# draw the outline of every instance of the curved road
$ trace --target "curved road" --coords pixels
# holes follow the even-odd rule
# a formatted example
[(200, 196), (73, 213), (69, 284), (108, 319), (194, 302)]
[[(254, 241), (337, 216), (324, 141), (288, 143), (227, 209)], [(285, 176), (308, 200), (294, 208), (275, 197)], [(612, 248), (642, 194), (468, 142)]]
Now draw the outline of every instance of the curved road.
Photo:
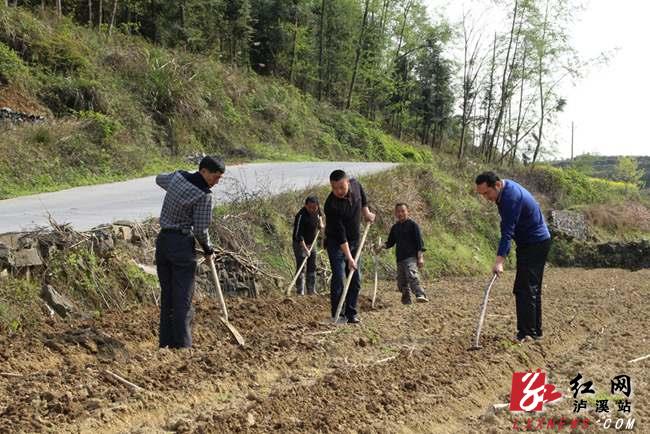
[[(152, 216), (158, 216), (161, 208), (164, 191), (155, 184), (154, 176), (121, 182), (81, 187), (50, 193), (39, 194), (0, 201), (0, 233), (23, 231), (48, 225), (48, 213), (59, 223), (70, 223), (77, 230), (87, 230), (99, 225), (119, 220), (142, 220)], [(310, 186), (326, 184), (330, 171), (341, 168), (353, 175), (360, 176), (390, 169), (396, 165), (392, 163), (323, 162), (306, 162), (304, 163), (254, 163), (228, 167), (225, 175), (221, 182), (212, 189), (216, 203), (228, 201), (244, 192), (249, 193), (276, 194), (281, 192), (306, 188)]]

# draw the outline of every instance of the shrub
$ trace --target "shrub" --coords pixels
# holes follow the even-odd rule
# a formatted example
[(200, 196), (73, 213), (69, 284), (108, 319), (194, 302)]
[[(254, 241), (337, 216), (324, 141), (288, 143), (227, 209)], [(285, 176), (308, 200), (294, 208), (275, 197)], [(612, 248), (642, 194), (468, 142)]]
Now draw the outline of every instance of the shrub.
[(21, 83), (29, 74), (29, 70), (18, 56), (16, 52), (0, 41), (0, 85), (7, 84)]

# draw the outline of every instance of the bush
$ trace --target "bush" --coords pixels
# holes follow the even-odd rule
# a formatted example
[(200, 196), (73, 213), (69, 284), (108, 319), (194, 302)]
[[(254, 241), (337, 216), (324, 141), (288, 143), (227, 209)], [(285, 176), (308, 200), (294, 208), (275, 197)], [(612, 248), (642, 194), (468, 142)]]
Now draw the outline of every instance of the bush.
[(99, 139), (102, 141), (111, 137), (123, 127), (120, 122), (115, 120), (104, 114), (93, 111), (82, 111), (78, 113), (80, 119), (89, 121), (97, 128)]
[(7, 84), (21, 83), (29, 74), (29, 70), (18, 56), (16, 52), (0, 41), (0, 85)]
[(9, 277), (2, 280), (0, 287), (0, 333), (6, 334), (15, 333), (28, 328), (32, 325), (38, 322), (41, 316), (39, 303), (39, 292), (38, 283), (34, 281), (20, 278)]
[(96, 81), (79, 78), (56, 76), (51, 76), (46, 79), (47, 83), (41, 88), (39, 95), (41, 99), (56, 115), (61, 116), (68, 115), (76, 112), (87, 111), (106, 112), (107, 109), (106, 104), (100, 89), (100, 84)]

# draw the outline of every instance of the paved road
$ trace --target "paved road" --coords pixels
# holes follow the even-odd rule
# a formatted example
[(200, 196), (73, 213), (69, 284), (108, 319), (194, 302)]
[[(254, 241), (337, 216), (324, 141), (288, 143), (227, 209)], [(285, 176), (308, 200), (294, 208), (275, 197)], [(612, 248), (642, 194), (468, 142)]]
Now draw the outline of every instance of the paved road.
[[(87, 230), (99, 225), (123, 219), (128, 220), (140, 220), (159, 215), (164, 193), (155, 183), (154, 177), (148, 177), (128, 181), (75, 188), (51, 193), (46, 193), (0, 201), (0, 233), (29, 230), (39, 226), (48, 226), (48, 213), (59, 223), (71, 223), (76, 230)], [(396, 165), (391, 163), (308, 162), (304, 163), (255, 163), (229, 167), (223, 180), (213, 190), (216, 203), (232, 200), (232, 192), (259, 192), (275, 194), (286, 191), (305, 188), (311, 185), (320, 185), (327, 182), (329, 173), (334, 169), (341, 168), (356, 176), (387, 170)]]

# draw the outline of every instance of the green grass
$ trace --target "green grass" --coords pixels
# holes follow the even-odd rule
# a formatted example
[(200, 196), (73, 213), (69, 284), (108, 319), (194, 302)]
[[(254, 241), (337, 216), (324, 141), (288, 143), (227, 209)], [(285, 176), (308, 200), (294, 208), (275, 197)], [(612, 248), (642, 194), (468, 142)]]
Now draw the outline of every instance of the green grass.
[(532, 170), (519, 171), (517, 174), (526, 184), (531, 189), (545, 193), (550, 198), (554, 208), (563, 209), (583, 205), (609, 203), (616, 203), (626, 200), (640, 201), (641, 196), (638, 186), (627, 183), (591, 177), (577, 170), (571, 168), (563, 169), (545, 165), (541, 165)]

